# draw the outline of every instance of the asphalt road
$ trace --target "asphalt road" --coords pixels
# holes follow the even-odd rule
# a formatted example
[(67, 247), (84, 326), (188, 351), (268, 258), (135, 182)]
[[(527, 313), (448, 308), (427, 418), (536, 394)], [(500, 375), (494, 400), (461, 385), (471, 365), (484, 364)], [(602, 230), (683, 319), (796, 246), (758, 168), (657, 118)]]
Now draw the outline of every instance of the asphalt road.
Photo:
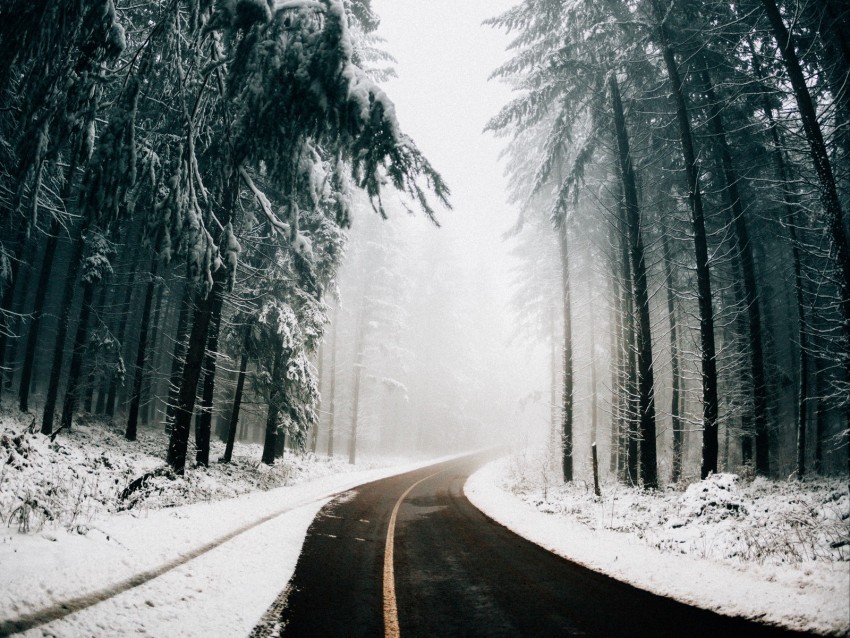
[[(275, 622), (287, 637), (368, 637), (391, 636), (475, 637), (598, 636), (707, 637), (744, 636), (751, 637), (796, 635), (745, 620), (718, 615), (642, 591), (562, 559), (516, 535), (483, 515), (463, 495), (463, 482), (488, 458), (478, 456), (429, 467), (362, 486), (324, 507), (311, 526), (292, 581), (274, 609)], [(398, 635), (388, 618), (387, 599), (395, 595)], [(391, 521), (395, 525), (391, 549), (386, 542)], [(387, 562), (394, 574), (386, 578)]]

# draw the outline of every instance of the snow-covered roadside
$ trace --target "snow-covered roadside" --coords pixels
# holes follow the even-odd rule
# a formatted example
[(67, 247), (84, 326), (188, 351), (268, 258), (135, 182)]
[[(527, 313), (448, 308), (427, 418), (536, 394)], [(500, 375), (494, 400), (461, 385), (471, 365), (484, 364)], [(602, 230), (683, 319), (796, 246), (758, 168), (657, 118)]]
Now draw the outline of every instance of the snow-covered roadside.
[(649, 591), (724, 614), (747, 617), (789, 628), (831, 635), (847, 635), (850, 630), (850, 569), (847, 562), (808, 562), (804, 564), (756, 564), (752, 562), (733, 564), (662, 551), (645, 545), (632, 534), (596, 528), (576, 521), (567, 507), (558, 515), (543, 511), (505, 489), (511, 469), (507, 458), (489, 464), (474, 474), (466, 483), (465, 492), (470, 501), (492, 519), (546, 549), (590, 568)]
[(159, 567), (266, 516), (285, 510), (283, 514), (238, 536), (186, 564), (104, 602), (25, 633), (32, 636), (125, 635), (237, 636), (247, 634), (290, 579), (311, 520), (332, 495), (374, 480), (416, 469), (440, 459), (392, 467), (357, 471), (319, 478), (302, 484), (257, 492), (231, 499), (158, 510), (131, 510), (95, 521), (85, 535), (59, 528), (35, 535), (24, 535), (5, 529), (0, 548), (0, 623), (42, 610), (63, 601), (115, 587), (130, 578)]

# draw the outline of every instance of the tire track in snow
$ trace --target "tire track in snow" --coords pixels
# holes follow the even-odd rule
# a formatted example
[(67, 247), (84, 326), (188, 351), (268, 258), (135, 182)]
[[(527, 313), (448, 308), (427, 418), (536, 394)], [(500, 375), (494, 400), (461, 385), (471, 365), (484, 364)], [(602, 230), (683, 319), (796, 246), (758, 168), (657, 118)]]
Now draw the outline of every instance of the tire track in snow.
[(155, 568), (145, 571), (102, 589), (56, 603), (48, 607), (10, 619), (0, 619), (0, 638), (23, 632), (66, 617), (140, 586), (205, 554), (238, 536), (283, 515), (310, 504), (329, 498), (334, 498), (350, 490), (346, 489), (309, 498), (305, 498), (290, 505), (242, 526), (191, 551), (180, 555)]

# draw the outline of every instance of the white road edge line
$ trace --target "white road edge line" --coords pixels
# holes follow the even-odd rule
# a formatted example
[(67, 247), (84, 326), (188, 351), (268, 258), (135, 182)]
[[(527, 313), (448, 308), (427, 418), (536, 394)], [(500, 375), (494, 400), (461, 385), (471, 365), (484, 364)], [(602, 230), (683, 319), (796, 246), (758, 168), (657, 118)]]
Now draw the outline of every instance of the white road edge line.
[(422, 483), (431, 478), (452, 468), (445, 468), (441, 470), (423, 478), (413, 484), (399, 497), (393, 509), (388, 527), (385, 549), (383, 575), (384, 638), (400, 638), (397, 604), (395, 591), (393, 554), (394, 550), (394, 534), (398, 512), (402, 503), (412, 490)]

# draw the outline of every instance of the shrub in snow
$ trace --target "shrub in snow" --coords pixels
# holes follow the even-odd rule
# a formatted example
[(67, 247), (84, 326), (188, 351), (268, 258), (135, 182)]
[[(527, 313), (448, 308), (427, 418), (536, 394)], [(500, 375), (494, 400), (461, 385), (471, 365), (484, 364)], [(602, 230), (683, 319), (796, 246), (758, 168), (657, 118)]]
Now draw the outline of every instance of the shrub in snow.
[(747, 510), (738, 491), (739, 476), (732, 474), (714, 474), (703, 480), (690, 485), (686, 490), (680, 501), (682, 506), (681, 512), (686, 518), (695, 517), (703, 517), (712, 521), (718, 521), (723, 520), (731, 516), (739, 518), (747, 515)]
[[(127, 442), (122, 431), (99, 421), (80, 419), (71, 432), (63, 431), (55, 440), (26, 428), (20, 419), (0, 412), (0, 525), (26, 533), (35, 533), (47, 528), (61, 526), (82, 534), (96, 527), (95, 520), (105, 515), (127, 510), (149, 510), (224, 499), (259, 490), (267, 490), (350, 470), (343, 460), (319, 458), (311, 454), (286, 454), (283, 460), (270, 467), (260, 463), (261, 445), (237, 443), (232, 463), (194, 469), (179, 477), (165, 466), (166, 435), (159, 429), (141, 429), (136, 443)], [(224, 444), (215, 440), (211, 446), (212, 456), (223, 454)]]
[(774, 481), (761, 477), (749, 482), (734, 474), (716, 474), (682, 489), (673, 487), (665, 491), (645, 490), (609, 480), (603, 487), (603, 499), (594, 498), (592, 489), (581, 480), (565, 484), (547, 477), (545, 456), (522, 450), (513, 453), (504, 467), (499, 486), (542, 512), (569, 519), (593, 529), (616, 531), (662, 551), (724, 561), (776, 565), (809, 565), (813, 562), (850, 562), (850, 495), (842, 478), (820, 478), (803, 481)]

